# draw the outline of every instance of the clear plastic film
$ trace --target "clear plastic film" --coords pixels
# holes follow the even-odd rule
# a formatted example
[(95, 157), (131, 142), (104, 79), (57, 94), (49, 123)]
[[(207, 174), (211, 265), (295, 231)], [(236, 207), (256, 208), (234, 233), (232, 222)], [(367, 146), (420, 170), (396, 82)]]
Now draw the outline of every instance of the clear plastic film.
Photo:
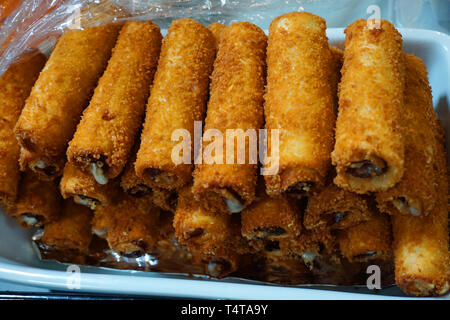
[[(351, 23), (355, 17), (369, 17), (367, 1), (351, 0), (287, 0), (283, 1), (275, 0), (264, 0), (260, 1), (252, 0), (201, 0), (157, 1), (115, 0), (28, 0), (19, 3), (12, 11), (1, 15), (9, 15), (0, 23), (0, 75), (4, 72), (9, 65), (27, 53), (38, 49), (48, 54), (60, 35), (67, 29), (79, 29), (114, 22), (130, 20), (152, 20), (159, 25), (162, 30), (167, 29), (170, 23), (174, 19), (186, 17), (192, 18), (206, 25), (213, 22), (219, 22), (227, 24), (237, 21), (250, 21), (267, 30), (270, 23), (276, 16), (292, 11), (307, 11), (318, 14), (326, 19), (328, 27), (340, 27)], [(376, 0), (370, 0), (371, 4), (379, 7), (385, 17), (391, 16), (390, 1)]]

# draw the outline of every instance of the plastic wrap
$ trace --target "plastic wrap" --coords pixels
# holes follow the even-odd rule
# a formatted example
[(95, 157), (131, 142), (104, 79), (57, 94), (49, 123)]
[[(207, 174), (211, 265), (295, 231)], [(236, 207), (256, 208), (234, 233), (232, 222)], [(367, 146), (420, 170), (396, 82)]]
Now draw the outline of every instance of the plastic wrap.
[[(142, 20), (152, 19), (162, 30), (167, 29), (173, 19), (185, 17), (189, 17), (205, 24), (216, 22), (228, 24), (237, 21), (249, 21), (255, 23), (263, 29), (267, 29), (272, 19), (284, 13), (292, 11), (307, 11), (318, 14), (327, 20), (328, 27), (338, 27), (346, 25), (353, 21), (354, 17), (369, 16), (371, 11), (366, 11), (369, 5), (367, 1), (351, 0), (287, 0), (283, 1), (275, 0), (190, 0), (169, 1), (107, 0), (27, 0), (14, 7), (14, 1), (9, 1), (8, 11), (0, 15), (4, 18), (0, 26), (0, 75), (4, 72), (9, 65), (25, 53), (38, 49), (48, 54), (51, 48), (65, 29), (80, 29), (97, 25), (133, 19)], [(378, 0), (372, 0), (369, 4), (379, 6), (386, 17), (391, 16), (390, 1)]]

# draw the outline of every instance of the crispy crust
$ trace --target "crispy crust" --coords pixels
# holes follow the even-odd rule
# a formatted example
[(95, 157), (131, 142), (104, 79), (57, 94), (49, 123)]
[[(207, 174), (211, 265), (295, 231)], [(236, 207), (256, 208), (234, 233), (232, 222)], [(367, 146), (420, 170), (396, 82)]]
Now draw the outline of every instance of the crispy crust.
[(41, 53), (35, 53), (33, 56), (24, 58), (21, 62), (11, 65), (5, 73), (0, 78), (0, 182), (0, 204), (6, 207), (10, 207), (17, 196), (18, 186), (20, 177), (18, 161), (20, 150), (17, 140), (14, 133), (14, 127), (20, 115), (22, 109), (34, 83), (46, 61), (46, 57)]
[[(344, 229), (352, 227), (362, 222), (369, 220), (371, 213), (368, 209), (368, 198), (364, 196), (342, 189), (332, 183), (330, 183), (317, 193), (308, 198), (308, 202), (303, 221), (305, 228), (312, 229), (327, 227), (334, 229)], [(334, 216), (335, 213), (345, 213), (345, 215)]]
[[(265, 52), (267, 41), (267, 37), (259, 27), (247, 22), (239, 22), (227, 27), (222, 33), (218, 51), (211, 79), (210, 99), (208, 105), (204, 131), (211, 129), (219, 130), (225, 136), (227, 130), (240, 129), (245, 132), (249, 129), (255, 132), (255, 145), (258, 131), (263, 125), (263, 101), (265, 66)], [(227, 138), (223, 137), (223, 164), (207, 163), (205, 156), (202, 164), (198, 164), (195, 169), (193, 191), (197, 199), (204, 201), (208, 209), (225, 213), (229, 211), (222, 196), (224, 192), (231, 192), (237, 195), (243, 206), (250, 204), (254, 200), (257, 175), (257, 164), (250, 164), (249, 158), (250, 150), (249, 141), (245, 138), (245, 146), (238, 147), (237, 138), (234, 142), (234, 147), (227, 145)], [(245, 164), (237, 163), (237, 151), (245, 153)], [(227, 163), (226, 159), (230, 152), (234, 153), (234, 164)], [(208, 143), (203, 142), (203, 149), (208, 148)]]
[[(356, 261), (366, 262), (370, 260), (377, 259), (387, 260), (392, 258), (392, 249), (391, 245), (392, 241), (391, 226), (389, 216), (378, 212), (371, 212), (369, 220), (352, 227), (345, 230), (339, 230), (337, 234), (337, 240), (340, 248), (341, 254), (351, 262), (358, 262)], [(369, 210), (374, 210), (374, 207)]]
[[(401, 36), (390, 22), (382, 20), (380, 29), (369, 29), (366, 20), (359, 20), (347, 27), (343, 69), (339, 92), (339, 113), (336, 125), (336, 142), (332, 157), (333, 164), (337, 167), (337, 175), (334, 182), (341, 187), (357, 193), (386, 190), (399, 182), (402, 177), (404, 169), (404, 143), (401, 132), (401, 115), (403, 111), (404, 67)], [(385, 161), (386, 171), (377, 175), (366, 178), (355, 177), (347, 172), (351, 164), (367, 160), (375, 161), (376, 158)]]
[(11, 209), (9, 214), (17, 218), (20, 225), (25, 228), (31, 227), (31, 225), (27, 224), (24, 215), (30, 214), (38, 218), (36, 226), (41, 226), (55, 220), (59, 217), (61, 209), (61, 197), (56, 183), (52, 181), (42, 181), (37, 178), (36, 174), (28, 170), (27, 172), (23, 173), (20, 182), (18, 196)]
[[(434, 146), (436, 153), (434, 168), (437, 185), (437, 196), (435, 205), (428, 215), (413, 216), (396, 214), (392, 216), (394, 243), (395, 269), (396, 283), (406, 294), (421, 296), (442, 295), (449, 291), (450, 269), (450, 261), (448, 223), (448, 177), (445, 148), (443, 138), (443, 131), (438, 117), (434, 115), (430, 120), (430, 125), (433, 129), (434, 138), (426, 143)], [(415, 95), (421, 98), (417, 101), (424, 103), (423, 108), (431, 103), (431, 90), (426, 79), (422, 79), (420, 87), (415, 87)], [(415, 57), (415, 67), (423, 69), (423, 65)]]
[[(301, 182), (310, 182), (319, 185), (323, 184), (331, 162), (330, 157), (334, 140), (334, 129), (335, 117), (334, 110), (336, 77), (331, 75), (335, 64), (330, 51), (325, 31), (326, 23), (322, 18), (305, 12), (292, 12), (274, 19), (270, 25), (267, 55), (268, 74), (265, 98), (265, 105), (266, 129), (280, 129), (279, 144), (279, 172), (274, 175), (266, 175), (266, 186), (268, 194), (274, 196), (285, 192), (291, 187)], [(269, 131), (268, 155), (272, 154)], [(309, 194), (313, 189), (305, 190), (304, 194)], [(294, 192), (297, 196), (303, 196), (298, 192)]]
[[(52, 179), (62, 174), (63, 169), (66, 158), (65, 154), (67, 145), (72, 137), (83, 110), (87, 105), (98, 80), (105, 68), (120, 29), (121, 25), (114, 24), (77, 31), (69, 31), (63, 34), (57, 43), (51, 55), (34, 86), (16, 125), (15, 130), (21, 148), (20, 167), (22, 171), (29, 168), (37, 173), (40, 179)], [(38, 167), (39, 161), (43, 161), (47, 166), (47, 173)]]
[(65, 200), (61, 214), (58, 220), (49, 223), (45, 225), (45, 231), (41, 241), (46, 245), (62, 251), (70, 251), (75, 250), (79, 252), (79, 253), (88, 254), (92, 236), (90, 228), (91, 225), (92, 213), (88, 208), (76, 204), (71, 200)]
[(121, 31), (105, 72), (101, 78), (88, 107), (84, 110), (82, 119), (68, 148), (67, 153), (68, 161), (73, 162), (79, 167), (88, 172), (91, 164), (101, 160), (106, 166), (105, 177), (109, 179), (117, 177), (121, 172), (126, 163), (137, 133), (143, 120), (145, 105), (149, 95), (149, 89), (155, 73), (160, 51), (162, 37), (158, 26), (150, 21), (144, 22), (132, 21), (125, 24)]
[[(380, 211), (392, 214), (411, 214), (408, 206), (414, 207), (412, 214), (429, 214), (435, 205), (437, 196), (437, 181), (435, 175), (434, 166), (436, 155), (434, 144), (429, 142), (434, 140), (433, 120), (435, 116), (432, 103), (431, 90), (428, 84), (426, 67), (420, 59), (413, 55), (405, 55), (406, 76), (405, 91), (404, 134), (405, 138), (405, 171), (402, 180), (393, 187), (383, 192), (377, 193), (376, 197)], [(403, 198), (408, 202), (405, 207), (399, 206), (398, 201)]]
[(260, 184), (257, 199), (254, 203), (242, 211), (241, 216), (241, 233), (257, 251), (276, 251), (273, 246), (283, 240), (289, 241), (298, 238), (302, 230), (302, 226), (299, 214), (300, 210), (295, 201), (284, 196), (272, 198), (267, 195), (264, 189), (264, 184)]
[(139, 147), (139, 142), (138, 140), (133, 148), (132, 154), (122, 174), (120, 185), (125, 192), (131, 196), (140, 198), (144, 196), (151, 195), (154, 204), (165, 211), (169, 211), (174, 213), (176, 208), (178, 195), (176, 191), (172, 191), (155, 187), (151, 188), (145, 184), (144, 180), (136, 175), (135, 169), (136, 153)]
[(308, 230), (304, 230), (297, 238), (293, 239), (287, 239), (280, 241), (280, 245), (281, 251), (290, 256), (301, 256), (305, 253), (311, 252), (316, 255), (329, 254), (333, 253), (335, 250), (335, 236), (331, 232), (330, 228), (323, 228), (325, 229)]
[(118, 181), (112, 181), (105, 185), (98, 184), (92, 175), (83, 171), (69, 161), (65, 166), (60, 184), (60, 192), (64, 199), (72, 197), (76, 203), (83, 204), (82, 197), (80, 199), (79, 195), (92, 199), (98, 200), (94, 201), (90, 204), (86, 201), (86, 205), (92, 209), (95, 209), (97, 205), (104, 206), (112, 203), (120, 191), (118, 185)]
[(95, 217), (93, 225), (93, 231), (97, 230), (108, 229), (105, 236), (111, 249), (122, 255), (142, 255), (153, 251), (159, 237), (158, 226), (158, 221), (160, 213), (159, 209), (152, 204), (151, 197), (135, 198), (123, 194), (119, 201), (111, 205), (105, 207), (101, 207), (95, 210)]
[(217, 51), (222, 31), (227, 27), (226, 25), (219, 23), (216, 22), (209, 25), (208, 28), (212, 33), (214, 35), (215, 43), (215, 47)]
[[(181, 142), (171, 140), (172, 134), (176, 129), (186, 129), (192, 138), (194, 131), (194, 121), (201, 121), (203, 118), (208, 91), (209, 78), (212, 68), (215, 55), (215, 47), (214, 37), (210, 31), (199, 23), (193, 20), (185, 18), (173, 21), (163, 42), (158, 66), (147, 107), (144, 127), (141, 137), (141, 144), (138, 153), (135, 168), (137, 175), (142, 178), (148, 186), (169, 189), (178, 189), (192, 180), (193, 164), (175, 164), (172, 159), (172, 149)], [(157, 171), (157, 175), (152, 174)]]

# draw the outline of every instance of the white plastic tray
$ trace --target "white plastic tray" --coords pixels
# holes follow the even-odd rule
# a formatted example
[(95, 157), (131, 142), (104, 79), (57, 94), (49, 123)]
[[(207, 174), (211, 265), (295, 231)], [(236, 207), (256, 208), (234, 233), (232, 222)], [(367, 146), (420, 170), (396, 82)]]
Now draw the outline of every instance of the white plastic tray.
[[(40, 261), (31, 244), (31, 232), (20, 228), (12, 218), (8, 217), (0, 210), (0, 279), (16, 283), (56, 290), (113, 294), (151, 295), (181, 297), (223, 299), (382, 299), (406, 299), (397, 288), (384, 289), (376, 294), (361, 294), (361, 289), (333, 287), (334, 286), (309, 288), (301, 287), (287, 287), (271, 285), (264, 285), (249, 281), (243, 283), (236, 279), (211, 280), (205, 279), (194, 279), (182, 276), (136, 271), (119, 270), (91, 267), (81, 267), (80, 280), (80, 289), (69, 289), (67, 285), (72, 274), (67, 272), (67, 265), (52, 261)], [(450, 112), (449, 108), (450, 90), (450, 39), (448, 35), (433, 31), (414, 29), (400, 29), (404, 42), (404, 50), (409, 53), (413, 53), (423, 59), (428, 67), (430, 84), (433, 90), (433, 104), (443, 123), (448, 137), (450, 133)], [(329, 29), (327, 33), (331, 44), (342, 47), (344, 39), (343, 29)], [(450, 293), (445, 296), (436, 299), (450, 299)], [(450, 151), (448, 139), (446, 148)]]

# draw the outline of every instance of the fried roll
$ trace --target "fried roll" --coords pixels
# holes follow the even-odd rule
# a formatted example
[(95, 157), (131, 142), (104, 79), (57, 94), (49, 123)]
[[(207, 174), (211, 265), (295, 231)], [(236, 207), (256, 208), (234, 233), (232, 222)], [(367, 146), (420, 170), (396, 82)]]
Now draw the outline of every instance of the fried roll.
[(318, 192), (310, 197), (309, 197), (303, 220), (305, 228), (310, 229), (323, 228), (325, 227), (333, 229), (346, 229), (354, 226), (362, 222), (369, 220), (371, 212), (368, 209), (368, 202), (369, 200), (367, 196), (357, 194), (340, 188), (332, 183), (330, 183)]
[(44, 68), (35, 84), (19, 118), (15, 131), (21, 148), (20, 159), (20, 167), (23, 172), (28, 168), (37, 173), (40, 179), (52, 179), (62, 174), (66, 157), (67, 144), (72, 138), (83, 110), (88, 104), (98, 80), (106, 66), (121, 26), (116, 24), (74, 31), (68, 31), (61, 36)]
[(43, 244), (54, 249), (56, 249), (62, 252), (75, 252), (81, 254), (89, 254), (89, 248), (92, 238), (91, 228), (92, 212), (86, 207), (75, 204), (72, 200), (65, 200), (60, 217), (56, 220), (45, 225), (45, 229), (44, 234), (41, 240)]
[[(435, 147), (436, 153), (434, 168), (437, 185), (437, 192), (436, 203), (428, 215), (415, 216), (408, 214), (396, 214), (392, 215), (393, 234), (394, 242), (393, 242), (395, 265), (395, 273), (396, 283), (405, 293), (420, 296), (444, 295), (449, 289), (450, 267), (448, 216), (448, 176), (442, 129), (438, 117), (434, 116), (430, 121), (435, 135), (434, 141), (427, 142)], [(407, 86), (408, 90), (406, 94), (408, 96), (413, 94), (424, 109), (428, 109), (427, 105), (432, 105), (431, 92), (422, 63), (415, 58), (410, 58), (421, 75), (416, 80), (420, 79), (417, 86)], [(408, 92), (414, 87), (414, 93)], [(422, 123), (421, 128), (428, 124)]]
[(20, 225), (25, 228), (36, 227), (40, 227), (57, 219), (60, 214), (61, 208), (61, 197), (56, 183), (52, 181), (42, 181), (37, 178), (36, 174), (30, 171), (23, 173), (19, 186), (18, 196), (11, 211), (11, 215), (16, 217)]
[(267, 195), (263, 184), (259, 186), (257, 200), (241, 212), (241, 233), (250, 243), (258, 251), (272, 252), (276, 254), (280, 252), (280, 241), (284, 239), (295, 239), (302, 233), (302, 226), (299, 213), (301, 212), (295, 201), (284, 196), (272, 198)]
[(341, 254), (351, 262), (365, 262), (374, 259), (380, 259), (385, 260), (392, 257), (392, 240), (390, 219), (388, 215), (377, 212), (374, 208), (370, 208), (369, 210), (375, 210), (370, 216), (370, 219), (355, 226), (344, 230), (339, 230), (336, 237), (338, 242)]
[(386, 190), (400, 181), (404, 171), (404, 143), (401, 131), (401, 117), (403, 112), (404, 66), (401, 35), (389, 21), (381, 21), (381, 28), (370, 28), (366, 20), (358, 20), (346, 28), (346, 37), (344, 58), (339, 93), (339, 113), (336, 124), (336, 142), (332, 157), (332, 162), (337, 168), (337, 175), (334, 181), (340, 187), (359, 193), (363, 193)]
[(20, 115), (22, 109), (34, 83), (46, 61), (45, 55), (39, 53), (30, 57), (24, 58), (24, 60), (9, 67), (7, 71), (0, 77), (0, 181), (0, 205), (7, 207), (12, 205), (17, 196), (18, 187), (20, 176), (18, 161), (19, 157), (20, 149), (14, 133), (14, 127)]
[[(310, 194), (316, 186), (324, 184), (331, 161), (330, 156), (334, 141), (335, 108), (334, 104), (336, 99), (335, 79), (332, 75), (335, 63), (331, 53), (326, 35), (326, 23), (322, 18), (306, 12), (293, 12), (281, 16), (272, 21), (269, 30), (269, 36), (267, 52), (267, 66), (268, 70), (264, 109), (268, 139), (268, 155), (275, 158), (278, 152), (278, 171), (270, 174), (265, 175), (267, 193), (272, 196), (287, 193), (297, 198)], [(272, 130), (279, 129), (279, 150), (272, 150)], [(264, 168), (270, 168), (273, 163), (266, 163)]]
[(306, 266), (311, 270), (314, 266), (314, 261), (318, 256), (329, 255), (333, 254), (335, 250), (335, 245), (336, 241), (335, 237), (331, 232), (330, 228), (322, 228), (324, 229), (309, 230), (305, 230), (297, 237), (293, 239), (291, 238), (282, 239), (279, 244), (281, 250), (285, 256), (292, 256), (301, 258)]
[(192, 160), (193, 152), (190, 141), (172, 139), (172, 135), (180, 130), (190, 135), (186, 139), (194, 136), (194, 121), (202, 121), (208, 92), (209, 78), (212, 68), (215, 55), (215, 42), (213, 34), (205, 27), (193, 20), (185, 18), (173, 21), (163, 42), (161, 54), (146, 111), (146, 116), (135, 168), (137, 175), (143, 179), (148, 186), (172, 190), (177, 189), (191, 181), (193, 168), (192, 161), (179, 163), (173, 159), (172, 154), (179, 143), (187, 143), (190, 149), (187, 156)]
[[(193, 191), (198, 200), (203, 200), (209, 210), (234, 213), (240, 211), (254, 200), (257, 177), (257, 132), (263, 125), (263, 103), (265, 64), (265, 53), (267, 42), (267, 37), (259, 27), (247, 22), (239, 22), (227, 27), (222, 33), (211, 81), (210, 98), (208, 104), (204, 130), (218, 130), (227, 136), (223, 144), (223, 158), (221, 163), (211, 163), (205, 154), (202, 164), (197, 164), (194, 173), (194, 180)], [(203, 142), (205, 152), (209, 146)]]
[(139, 143), (136, 143), (133, 149), (132, 155), (127, 164), (122, 175), (120, 184), (123, 190), (132, 197), (140, 198), (146, 196), (151, 196), (155, 205), (166, 211), (175, 212), (177, 202), (178, 194), (176, 191), (172, 191), (155, 187), (151, 188), (143, 182), (143, 179), (137, 176), (135, 170), (136, 153), (139, 147)]
[(79, 168), (92, 173), (98, 183), (105, 184), (120, 174), (126, 163), (132, 148), (137, 133), (142, 123), (151, 83), (155, 72), (159, 56), (162, 37), (158, 26), (149, 21), (145, 22), (132, 21), (125, 24), (121, 31), (105, 72), (101, 78), (88, 107), (84, 110), (82, 119), (78, 126), (67, 150), (68, 162), (74, 162)]
[(198, 254), (201, 259), (207, 266), (207, 273), (215, 277), (223, 277), (238, 269), (240, 256), (245, 250), (240, 233), (239, 221), (235, 221), (237, 217), (231, 215), (212, 212), (204, 208), (201, 203), (194, 198), (191, 186), (186, 186), (180, 190), (179, 194), (178, 203), (173, 223), (175, 229), (175, 233), (179, 243), (195, 254)]
[(405, 55), (405, 96), (404, 125), (405, 149), (404, 174), (402, 180), (393, 187), (385, 191), (377, 193), (376, 197), (380, 210), (392, 214), (399, 214), (426, 215), (430, 213), (437, 200), (436, 179), (434, 169), (435, 158), (434, 135), (432, 121), (434, 114), (430, 89), (428, 83), (426, 67), (420, 59), (412, 55)]
[(74, 163), (68, 162), (65, 166), (60, 184), (60, 191), (64, 199), (70, 198), (72, 197), (75, 203), (86, 206), (93, 210), (98, 206), (105, 206), (113, 202), (119, 192), (118, 181), (112, 181), (106, 185), (102, 185), (96, 182), (95, 178), (89, 173), (83, 171), (77, 167)]
[(93, 233), (101, 237), (106, 238), (110, 248), (122, 256), (130, 258), (137, 258), (153, 251), (159, 237), (158, 226), (158, 222), (160, 211), (152, 202), (150, 197), (134, 198), (124, 194), (116, 203), (104, 207), (100, 207), (95, 210), (95, 215), (92, 227)]

